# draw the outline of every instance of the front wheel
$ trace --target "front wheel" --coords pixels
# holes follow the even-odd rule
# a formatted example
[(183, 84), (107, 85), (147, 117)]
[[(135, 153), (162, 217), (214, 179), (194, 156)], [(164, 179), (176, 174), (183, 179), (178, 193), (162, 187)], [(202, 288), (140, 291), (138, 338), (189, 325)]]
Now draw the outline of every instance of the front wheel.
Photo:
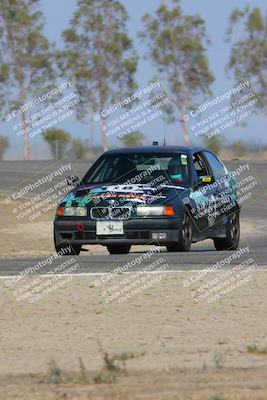
[(107, 249), (110, 254), (128, 254), (131, 248), (131, 245), (107, 245)]
[(178, 243), (171, 244), (166, 246), (168, 252), (186, 252), (190, 251), (191, 247), (192, 239), (192, 225), (190, 217), (185, 212), (183, 220), (181, 231), (180, 231)]
[(215, 238), (214, 241), (214, 245), (216, 249), (216, 250), (220, 251), (221, 250), (235, 250), (238, 248), (240, 239), (240, 228), (239, 211), (236, 212), (228, 217), (226, 227), (226, 238)]

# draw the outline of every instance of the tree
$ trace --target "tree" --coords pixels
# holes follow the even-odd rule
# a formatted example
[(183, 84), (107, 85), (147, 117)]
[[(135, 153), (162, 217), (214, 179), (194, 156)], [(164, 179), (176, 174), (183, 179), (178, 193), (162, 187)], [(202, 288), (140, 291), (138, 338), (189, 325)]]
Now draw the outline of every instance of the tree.
[(71, 157), (74, 157), (74, 159), (84, 159), (88, 151), (88, 148), (87, 143), (82, 142), (81, 139), (77, 138), (78, 139), (73, 139), (72, 143), (72, 147), (70, 151)]
[(239, 158), (243, 157), (247, 154), (248, 150), (246, 145), (242, 140), (238, 140), (240, 141), (237, 141), (231, 146), (235, 155)]
[(126, 147), (130, 147), (141, 146), (142, 144), (144, 139), (144, 135), (142, 133), (138, 132), (133, 132), (126, 135), (125, 135), (120, 139), (124, 146), (125, 145)]
[(224, 136), (223, 135), (217, 136), (219, 135), (212, 136), (210, 137), (205, 135), (205, 136), (203, 139), (203, 143), (205, 147), (209, 149), (213, 152), (219, 155), (225, 142), (226, 141)]
[[(44, 26), (42, 13), (38, 9), (39, 0), (1, 0), (0, 7), (0, 96), (3, 100), (1, 106), (12, 110), (17, 109), (26, 104), (32, 95), (35, 95), (40, 87), (44, 88), (46, 84), (51, 84), (52, 75), (51, 45), (42, 32)], [(24, 147), (24, 158), (29, 160), (30, 154), (29, 129), (27, 111), (21, 110), (19, 117), (23, 127)]]
[(77, 116), (82, 121), (86, 120), (90, 111), (97, 115), (97, 120), (99, 120), (103, 149), (106, 150), (108, 146), (108, 139), (106, 133), (105, 115), (100, 112), (114, 101), (122, 99), (125, 94), (130, 92), (136, 87), (134, 76), (137, 66), (137, 56), (133, 49), (132, 41), (126, 33), (126, 22), (128, 18), (127, 12), (121, 3), (115, 0), (77, 0), (78, 7), (74, 14), (70, 24), (70, 28), (64, 31), (63, 36), (65, 43), (65, 50), (62, 54), (61, 59), (62, 69), (70, 74), (79, 93), (81, 101), (79, 104)]
[(53, 129), (43, 134), (43, 137), (45, 141), (49, 144), (51, 153), (54, 159), (61, 159), (63, 156), (65, 151), (68, 144), (71, 140), (71, 137), (69, 133), (64, 131), (65, 130), (57, 129)]
[(186, 122), (183, 117), (187, 109), (193, 106), (195, 98), (199, 95), (208, 94), (210, 85), (214, 79), (209, 69), (205, 51), (204, 43), (207, 39), (205, 24), (204, 20), (198, 15), (188, 15), (184, 14), (180, 6), (180, 0), (173, 0), (173, 8), (169, 9), (164, 2), (159, 6), (155, 17), (147, 13), (143, 18), (145, 30), (139, 36), (149, 44), (149, 56), (155, 64), (159, 73), (159, 77), (166, 85), (166, 91), (172, 103), (172, 109), (167, 110), (170, 113), (177, 109), (179, 115), (178, 118), (174, 117), (174, 120), (179, 120), (182, 126), (185, 144), (189, 144), (190, 140)]
[[(236, 81), (238, 82), (246, 80), (253, 81), (253, 89), (256, 93), (262, 104), (266, 104), (267, 98), (267, 76), (266, 72), (267, 64), (267, 27), (260, 9), (256, 7), (252, 9), (248, 5), (244, 10), (236, 9), (234, 10), (230, 18), (229, 28), (227, 34), (227, 41), (233, 43), (229, 61), (227, 67), (228, 71), (232, 73)], [(240, 29), (236, 29), (238, 24), (241, 24), (242, 39), (240, 39)], [(234, 34), (239, 31), (239, 37)]]
[(5, 136), (1, 135), (0, 136), (0, 160), (3, 160), (3, 157), (6, 150), (9, 146), (9, 138)]

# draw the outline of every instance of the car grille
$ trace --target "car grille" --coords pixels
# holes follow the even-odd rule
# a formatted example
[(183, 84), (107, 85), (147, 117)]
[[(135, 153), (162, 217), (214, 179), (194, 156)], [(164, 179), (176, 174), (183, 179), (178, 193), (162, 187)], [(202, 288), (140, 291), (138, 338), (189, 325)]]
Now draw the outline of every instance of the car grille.
[(130, 217), (131, 213), (131, 211), (129, 207), (115, 207), (110, 209), (111, 214), (111, 218), (114, 219), (128, 219)]
[(105, 219), (115, 219), (122, 220), (129, 219), (131, 215), (131, 209), (128, 207), (95, 207), (91, 209), (91, 215), (92, 219), (98, 220)]
[(97, 220), (98, 219), (108, 219), (109, 217), (109, 209), (106, 207), (96, 207), (91, 209), (91, 216), (92, 218)]

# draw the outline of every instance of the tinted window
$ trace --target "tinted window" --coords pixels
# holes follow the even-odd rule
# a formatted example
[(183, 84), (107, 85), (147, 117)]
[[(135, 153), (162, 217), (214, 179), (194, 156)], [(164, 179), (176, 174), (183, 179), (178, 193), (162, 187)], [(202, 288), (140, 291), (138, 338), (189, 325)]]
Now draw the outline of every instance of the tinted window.
[(219, 161), (217, 157), (215, 157), (212, 153), (205, 151), (204, 154), (211, 168), (214, 177), (216, 181), (217, 180), (225, 176), (227, 172), (227, 171), (224, 165)]
[(206, 176), (210, 175), (206, 165), (205, 159), (203, 159), (203, 155), (199, 153), (195, 153), (193, 157), (194, 167), (196, 171), (198, 179), (202, 176)]
[(183, 185), (188, 185), (190, 180), (188, 155), (182, 153), (162, 154), (145, 154), (141, 153), (134, 154), (127, 153), (123, 154), (110, 154), (102, 156), (87, 173), (83, 179), (84, 184), (92, 183), (111, 184), (149, 184), (158, 185), (162, 184)]

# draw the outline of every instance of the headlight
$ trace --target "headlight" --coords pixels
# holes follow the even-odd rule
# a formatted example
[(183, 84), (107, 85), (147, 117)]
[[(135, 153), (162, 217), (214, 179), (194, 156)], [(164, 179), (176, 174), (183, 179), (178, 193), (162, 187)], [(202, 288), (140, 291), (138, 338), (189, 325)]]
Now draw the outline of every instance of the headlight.
[(64, 207), (59, 207), (58, 210), (57, 215), (60, 216), (86, 216), (87, 214), (87, 208), (85, 207), (68, 207), (62, 208)]
[(174, 216), (175, 214), (175, 212), (172, 206), (137, 206), (137, 216), (159, 216), (163, 215), (168, 216)]
[(74, 216), (75, 214), (75, 208), (73, 207), (66, 207), (64, 210), (64, 216)]
[(137, 206), (137, 216), (156, 216), (165, 215), (163, 214), (164, 210), (164, 207), (162, 206)]
[(76, 210), (76, 214), (74, 215), (81, 216), (86, 216), (87, 214), (87, 208), (85, 207), (77, 207)]

